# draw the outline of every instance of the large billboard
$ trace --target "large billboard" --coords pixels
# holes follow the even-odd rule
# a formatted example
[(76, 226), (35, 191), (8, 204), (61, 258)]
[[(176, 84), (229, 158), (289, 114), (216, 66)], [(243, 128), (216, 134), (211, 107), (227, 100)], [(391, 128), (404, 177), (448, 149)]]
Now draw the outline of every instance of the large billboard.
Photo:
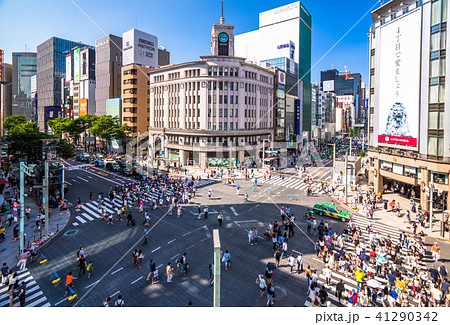
[(72, 58), (71, 54), (67, 54), (66, 57), (66, 77), (65, 82), (68, 83), (72, 80)]
[(134, 29), (133, 29), (123, 33), (123, 41), (122, 45), (123, 51), (123, 66), (134, 63), (144, 65), (142, 66), (157, 67), (158, 65), (158, 39), (156, 36)]
[(86, 115), (88, 112), (88, 99), (80, 99), (79, 102), (79, 115), (80, 117)]
[(404, 145), (412, 149), (417, 148), (419, 127), (420, 77), (421, 19), (420, 8), (382, 27), (380, 33), (380, 54), (379, 74), (380, 80), (379, 84), (378, 103), (378, 141), (379, 145)]
[(74, 83), (79, 83), (80, 81), (80, 48), (78, 48), (74, 50)]

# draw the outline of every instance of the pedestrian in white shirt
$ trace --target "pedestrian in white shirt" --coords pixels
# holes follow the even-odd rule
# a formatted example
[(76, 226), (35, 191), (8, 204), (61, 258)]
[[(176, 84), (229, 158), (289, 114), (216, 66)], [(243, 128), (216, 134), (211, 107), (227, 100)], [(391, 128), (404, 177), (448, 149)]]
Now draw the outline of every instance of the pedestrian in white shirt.
[(295, 259), (293, 254), (291, 254), (288, 259), (288, 261), (290, 268), (290, 272), (291, 274), (295, 265)]
[(328, 287), (329, 286), (331, 282), (332, 271), (328, 265), (327, 266), (323, 271), (323, 273), (326, 279), (326, 283)]
[(297, 257), (297, 273), (300, 274), (300, 272), (303, 272), (303, 255), (300, 253)]

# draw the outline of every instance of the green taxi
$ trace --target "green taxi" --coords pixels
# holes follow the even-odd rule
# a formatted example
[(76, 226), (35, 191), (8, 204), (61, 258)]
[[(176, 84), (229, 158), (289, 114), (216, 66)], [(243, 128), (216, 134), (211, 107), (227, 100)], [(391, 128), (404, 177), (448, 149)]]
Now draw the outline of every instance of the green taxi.
[(344, 222), (350, 220), (351, 216), (349, 212), (339, 210), (336, 206), (326, 203), (322, 204), (318, 204), (314, 205), (313, 210), (313, 211), (321, 216), (328, 216), (334, 218), (335, 218)]

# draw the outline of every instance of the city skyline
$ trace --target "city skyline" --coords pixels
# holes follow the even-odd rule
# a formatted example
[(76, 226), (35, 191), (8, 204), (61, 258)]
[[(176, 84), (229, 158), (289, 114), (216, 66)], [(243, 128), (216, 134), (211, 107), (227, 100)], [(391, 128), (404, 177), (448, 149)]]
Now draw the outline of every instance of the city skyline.
[[(162, 11), (167, 7), (174, 7), (163, 3), (145, 4), (141, 1), (135, 2), (133, 7), (122, 8), (116, 0), (108, 3), (109, 8), (121, 8), (119, 13), (115, 14), (111, 9), (109, 15), (100, 15), (99, 12), (105, 12), (105, 2), (89, 3), (85, 0), (61, 2), (56, 8), (48, 0), (38, 4), (28, 1), (16, 2), (7, 0), (0, 3), (0, 11), (12, 13), (5, 18), (4, 23), (13, 27), (20, 20), (22, 28), (11, 28), (17, 31), (13, 34), (7, 30), (0, 31), (0, 48), (5, 51), (5, 61), (11, 63), (11, 52), (24, 51), (35, 52), (37, 45), (54, 36), (93, 45), (97, 39), (107, 34), (121, 35), (124, 31), (134, 28), (157, 35), (160, 40), (160, 45), (166, 47), (171, 53), (171, 62), (176, 63), (197, 60), (199, 55), (208, 54), (211, 23), (218, 22), (220, 15), (220, 0), (215, 6), (205, 0), (177, 3), (176, 9), (171, 12)], [(376, 2), (363, 7), (353, 0), (348, 2), (345, 7), (332, 5), (326, 6), (309, 1), (302, 2), (312, 16), (312, 67)], [(368, 65), (368, 43), (366, 35), (371, 24), (371, 18), (369, 13), (355, 27), (325, 58), (312, 69), (312, 82), (320, 81), (320, 71), (334, 68), (343, 71), (345, 62), (350, 72), (360, 72), (363, 76), (362, 80), (367, 83)], [(268, 10), (294, 2), (292, 1), (279, 1), (275, 3), (267, 1), (247, 1), (243, 4), (235, 0), (224, 1), (224, 14), (226, 22), (234, 24), (238, 35), (258, 28), (259, 13)], [(137, 10), (133, 9), (148, 6), (150, 12), (163, 13), (154, 18), (146, 19), (146, 10)], [(29, 24), (23, 24), (24, 18), (32, 19), (33, 15), (41, 18)], [(189, 23), (195, 15), (204, 18), (195, 20), (196, 25)], [(93, 23), (84, 15), (82, 10), (91, 18)], [(336, 20), (336, 24), (328, 23)], [(22, 15), (20, 19), (15, 15)]]

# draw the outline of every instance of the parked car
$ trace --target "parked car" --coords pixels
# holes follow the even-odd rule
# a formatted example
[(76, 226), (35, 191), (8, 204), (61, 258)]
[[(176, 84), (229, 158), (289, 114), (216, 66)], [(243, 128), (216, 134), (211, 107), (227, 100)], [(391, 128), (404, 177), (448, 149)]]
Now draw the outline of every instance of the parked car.
[(95, 160), (94, 162), (94, 166), (99, 167), (105, 167), (105, 165), (103, 161), (101, 160)]
[(108, 162), (110, 163), (106, 163), (106, 169), (110, 171), (117, 172), (121, 171), (120, 170), (120, 167), (115, 163), (114, 163)]

